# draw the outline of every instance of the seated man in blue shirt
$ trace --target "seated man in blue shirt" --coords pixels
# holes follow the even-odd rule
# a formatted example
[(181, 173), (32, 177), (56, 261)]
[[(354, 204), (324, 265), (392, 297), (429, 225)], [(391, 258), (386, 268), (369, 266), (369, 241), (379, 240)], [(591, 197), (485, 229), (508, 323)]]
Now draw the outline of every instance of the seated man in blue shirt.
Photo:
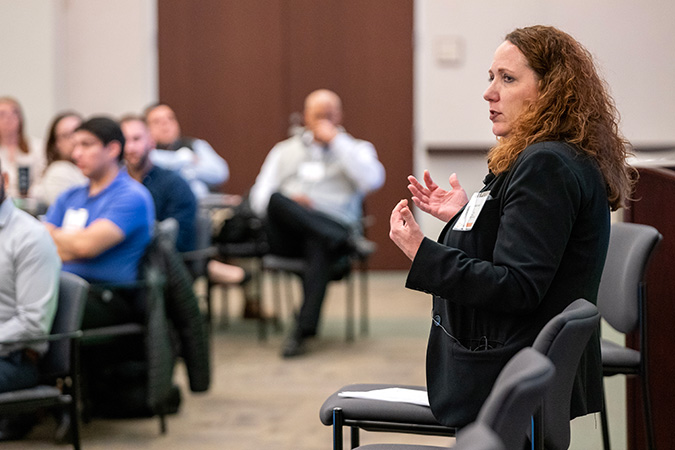
[[(140, 262), (151, 239), (155, 216), (153, 202), (150, 194), (145, 187), (133, 180), (121, 166), (123, 160), (124, 136), (119, 126), (114, 120), (103, 117), (95, 117), (84, 122), (75, 132), (73, 157), (78, 167), (89, 180), (88, 184), (65, 191), (48, 210), (45, 224), (51, 235), (63, 263), (63, 270), (74, 273), (91, 282), (118, 283), (128, 283), (138, 279)], [(136, 301), (137, 295), (132, 298), (117, 298), (88, 302), (85, 311), (83, 327), (90, 328), (139, 319), (144, 307)]]

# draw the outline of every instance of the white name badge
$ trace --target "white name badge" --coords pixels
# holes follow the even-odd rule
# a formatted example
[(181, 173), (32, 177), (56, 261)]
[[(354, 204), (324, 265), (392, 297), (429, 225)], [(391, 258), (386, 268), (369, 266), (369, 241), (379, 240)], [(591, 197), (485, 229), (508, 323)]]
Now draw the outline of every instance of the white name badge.
[(87, 222), (88, 216), (88, 211), (83, 208), (78, 209), (68, 209), (65, 214), (62, 225), (62, 229), (66, 231), (76, 231), (85, 228)]
[(309, 162), (305, 162), (301, 164), (298, 170), (298, 174), (301, 179), (305, 181), (312, 182), (316, 182), (322, 180), (325, 176), (326, 172), (326, 168), (324, 163), (320, 161), (311, 161)]
[(470, 231), (473, 227), (486, 201), (489, 197), (490, 191), (486, 191), (484, 192), (478, 192), (474, 193), (464, 209), (458, 220), (453, 227), (453, 230), (458, 231)]

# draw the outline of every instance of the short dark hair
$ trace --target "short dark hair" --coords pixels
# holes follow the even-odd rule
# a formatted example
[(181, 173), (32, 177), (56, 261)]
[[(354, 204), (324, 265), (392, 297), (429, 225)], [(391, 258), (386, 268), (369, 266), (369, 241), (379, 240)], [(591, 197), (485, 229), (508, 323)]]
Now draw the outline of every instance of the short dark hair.
[(161, 106), (165, 106), (173, 110), (169, 105), (165, 103), (160, 101), (160, 102), (153, 103), (149, 105), (144, 109), (143, 114), (144, 120), (147, 122), (148, 115), (154, 110), (159, 107)]
[(122, 162), (124, 155), (125, 138), (121, 129), (117, 122), (110, 118), (106, 117), (93, 117), (82, 123), (75, 131), (86, 131), (94, 135), (102, 142), (104, 146), (109, 144), (110, 142), (117, 141), (120, 145), (120, 153), (118, 157), (118, 162)]

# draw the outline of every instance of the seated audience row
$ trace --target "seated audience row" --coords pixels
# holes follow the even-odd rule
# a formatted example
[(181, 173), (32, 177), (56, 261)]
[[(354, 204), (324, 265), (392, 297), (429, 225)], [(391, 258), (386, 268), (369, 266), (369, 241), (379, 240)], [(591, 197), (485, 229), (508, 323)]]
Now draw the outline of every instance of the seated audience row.
[[(18, 102), (3, 97), (0, 101), (0, 154), (14, 176), (2, 175), (11, 198), (33, 196), (49, 207), (44, 216), (44, 228), (22, 211), (17, 211), (21, 218), (40, 230), (32, 239), (44, 239), (40, 250), (53, 254), (39, 265), (44, 270), (51, 270), (55, 275), (51, 277), (40, 275), (41, 283), (32, 283), (31, 288), (45, 287), (45, 296), (30, 296), (44, 301), (35, 305), (33, 325), (40, 324), (39, 330), (32, 330), (30, 324), (15, 324), (17, 332), (38, 334), (48, 331), (54, 312), (59, 268), (73, 273), (92, 283), (132, 283), (138, 279), (141, 261), (151, 240), (154, 223), (173, 216), (179, 224), (177, 251), (188, 251), (195, 248), (198, 199), (208, 193), (210, 188), (224, 182), (229, 174), (227, 164), (204, 140), (182, 137), (174, 112), (166, 105), (160, 104), (146, 109), (146, 117), (126, 116), (118, 123), (109, 117), (94, 117), (85, 121), (75, 112), (66, 112), (56, 117), (50, 127), (47, 142), (46, 158), (41, 157), (38, 146), (23, 136), (23, 122)], [(367, 193), (380, 187), (384, 180), (384, 170), (371, 143), (350, 137), (341, 127), (341, 102), (336, 94), (326, 89), (309, 94), (305, 106), (306, 131), (279, 144), (270, 152), (252, 190), (251, 201), (254, 208), (269, 224), (267, 230), (274, 253), (310, 258), (312, 268), (303, 278), (305, 297), (298, 321), (283, 348), (283, 356), (294, 356), (304, 352), (304, 338), (316, 334), (322, 301), (335, 264), (351, 251), (351, 236), (360, 230), (361, 201)], [(83, 328), (92, 328), (132, 321), (142, 321), (146, 309), (141, 296), (122, 290), (105, 299), (91, 296), (85, 306)], [(243, 269), (216, 261), (221, 282), (234, 283), (243, 281), (247, 276)], [(17, 357), (35, 372), (40, 349), (21, 349)], [(36, 379), (22, 376), (23, 384), (17, 385), (16, 375), (8, 374), (6, 391), (35, 383)], [(15, 208), (12, 201), (6, 201), (2, 189), (2, 216), (9, 215)], [(0, 232), (10, 233), (4, 219), (0, 223)], [(13, 320), (12, 312), (7, 308), (7, 320)]]

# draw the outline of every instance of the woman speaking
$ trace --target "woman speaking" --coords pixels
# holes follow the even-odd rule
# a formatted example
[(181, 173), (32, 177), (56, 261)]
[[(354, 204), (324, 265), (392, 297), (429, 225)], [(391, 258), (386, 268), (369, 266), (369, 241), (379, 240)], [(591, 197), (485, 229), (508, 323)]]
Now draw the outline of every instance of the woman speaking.
[[(553, 27), (535, 26), (512, 31), (497, 49), (489, 72), (489, 85), (483, 96), (489, 106), (489, 116), (497, 142), (488, 155), (488, 170), (483, 189), (469, 198), (454, 174), (450, 176), (451, 191), (442, 190), (425, 171), (423, 184), (411, 176), (408, 187), (417, 208), (447, 223), (436, 243), (424, 236), (404, 199), (395, 206), (390, 218), (390, 237), (413, 262), (405, 286), (433, 294), (432, 323), (427, 352), (427, 385), (432, 412), (441, 423), (459, 427), (474, 420), (503, 365), (520, 349), (531, 344), (545, 324), (578, 297), (595, 303), (608, 245), (611, 211), (622, 207), (634, 184), (634, 171), (626, 163), (627, 143), (618, 132), (618, 116), (613, 102), (596, 71), (590, 53), (569, 35)], [(594, 333), (580, 363), (572, 399), (572, 418), (602, 409), (602, 374), (598, 333)]]

